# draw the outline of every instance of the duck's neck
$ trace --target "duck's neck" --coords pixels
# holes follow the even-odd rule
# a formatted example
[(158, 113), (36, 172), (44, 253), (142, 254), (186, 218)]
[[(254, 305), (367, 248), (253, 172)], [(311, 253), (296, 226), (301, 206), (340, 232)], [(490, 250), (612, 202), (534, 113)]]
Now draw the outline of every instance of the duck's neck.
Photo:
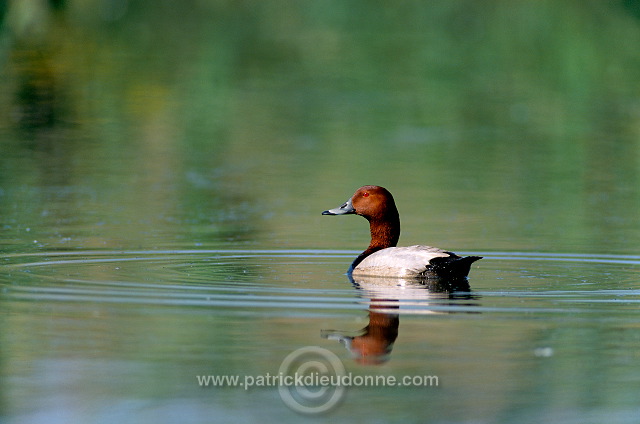
[(370, 244), (367, 249), (358, 256), (351, 265), (351, 271), (363, 260), (368, 256), (377, 251), (390, 247), (395, 247), (398, 243), (400, 232), (400, 223), (397, 211), (395, 211), (380, 218), (369, 218), (371, 239)]

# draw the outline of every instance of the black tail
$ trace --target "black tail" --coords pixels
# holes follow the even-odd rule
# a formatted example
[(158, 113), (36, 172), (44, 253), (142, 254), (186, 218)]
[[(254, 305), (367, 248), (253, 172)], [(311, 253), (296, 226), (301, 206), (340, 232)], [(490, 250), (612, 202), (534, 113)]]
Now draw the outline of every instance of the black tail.
[(463, 257), (458, 259), (454, 261), (455, 266), (460, 274), (468, 275), (472, 263), (483, 258), (479, 256), (469, 256)]
[(456, 256), (452, 257), (438, 257), (431, 259), (430, 263), (433, 272), (442, 277), (451, 278), (463, 278), (467, 277), (472, 263), (483, 258), (479, 256), (471, 256), (461, 257)]

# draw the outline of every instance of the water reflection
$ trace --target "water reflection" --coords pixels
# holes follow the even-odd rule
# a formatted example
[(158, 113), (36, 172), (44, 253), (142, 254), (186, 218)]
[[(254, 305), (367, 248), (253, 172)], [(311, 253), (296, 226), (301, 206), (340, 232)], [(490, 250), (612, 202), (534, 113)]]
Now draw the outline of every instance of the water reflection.
[[(323, 330), (320, 336), (332, 340), (336, 340), (345, 346), (357, 363), (364, 365), (381, 365), (388, 361), (399, 333), (401, 306), (412, 306), (419, 305), (419, 313), (451, 313), (454, 312), (443, 308), (450, 305), (459, 304), (460, 299), (476, 299), (480, 296), (471, 293), (468, 279), (445, 279), (439, 278), (419, 279), (385, 278), (365, 276), (353, 277), (349, 275), (352, 284), (358, 290), (361, 297), (368, 299), (369, 305), (368, 317), (369, 321), (368, 325), (361, 330), (357, 336), (350, 336), (338, 331)], [(464, 306), (478, 306), (474, 302)]]
[[(338, 332), (325, 332), (322, 337), (332, 340), (337, 340), (344, 345), (358, 363), (365, 365), (379, 365), (388, 361), (395, 341), (398, 335), (399, 323), (399, 313), (388, 313), (389, 307), (394, 308), (399, 308), (399, 306), (379, 305), (372, 303), (369, 312), (369, 324), (361, 330), (362, 334), (358, 336), (347, 336)], [(378, 308), (386, 310), (380, 312)]]
[(60, 85), (45, 52), (33, 52), (24, 52), (30, 56), (23, 67), (19, 68), (19, 84), (16, 91), (15, 98), (14, 118), (20, 128), (26, 131), (35, 131), (39, 129), (48, 129), (53, 127), (64, 118), (66, 106), (61, 98)]

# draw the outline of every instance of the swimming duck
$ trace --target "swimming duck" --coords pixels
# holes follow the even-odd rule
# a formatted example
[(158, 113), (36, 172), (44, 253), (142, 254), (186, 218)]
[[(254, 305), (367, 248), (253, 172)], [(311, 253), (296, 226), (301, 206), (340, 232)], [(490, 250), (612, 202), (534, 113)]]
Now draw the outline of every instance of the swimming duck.
[(406, 247), (396, 247), (400, 233), (400, 223), (398, 211), (393, 197), (389, 191), (380, 186), (368, 185), (359, 188), (349, 200), (339, 207), (321, 212), (324, 215), (335, 215), (356, 214), (368, 219), (370, 226), (371, 240), (368, 248), (357, 257), (350, 266), (348, 273), (353, 276), (369, 276), (415, 278), (442, 278), (453, 279), (466, 278), (470, 269), (471, 264), (482, 258), (478, 256), (470, 256), (462, 257), (452, 252), (429, 246), (418, 245)]

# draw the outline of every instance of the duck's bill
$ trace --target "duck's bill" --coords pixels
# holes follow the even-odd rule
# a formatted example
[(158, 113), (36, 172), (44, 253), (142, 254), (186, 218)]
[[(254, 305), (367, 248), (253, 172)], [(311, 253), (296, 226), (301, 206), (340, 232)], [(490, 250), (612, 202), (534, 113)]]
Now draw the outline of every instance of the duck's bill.
[(352, 204), (351, 199), (348, 200), (348, 201), (341, 206), (337, 208), (332, 209), (323, 211), (321, 215), (336, 215), (353, 214), (356, 212), (355, 209)]

